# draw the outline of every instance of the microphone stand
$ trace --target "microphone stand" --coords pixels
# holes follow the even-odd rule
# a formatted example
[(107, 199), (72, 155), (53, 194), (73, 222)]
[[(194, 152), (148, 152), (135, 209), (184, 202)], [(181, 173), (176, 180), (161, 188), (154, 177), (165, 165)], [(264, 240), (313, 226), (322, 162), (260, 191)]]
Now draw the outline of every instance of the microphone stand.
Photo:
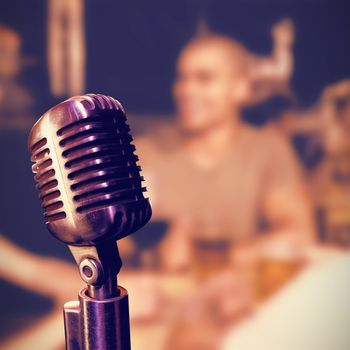
[(81, 278), (87, 283), (87, 287), (83, 288), (79, 293), (78, 297), (79, 301), (73, 301), (67, 302), (64, 306), (64, 320), (65, 328), (66, 350), (130, 350), (130, 335), (128, 297), (127, 291), (123, 288), (117, 285), (117, 275), (122, 265), (117, 246), (116, 241), (109, 241), (93, 246), (82, 246), (70, 245), (69, 247), (79, 268)]

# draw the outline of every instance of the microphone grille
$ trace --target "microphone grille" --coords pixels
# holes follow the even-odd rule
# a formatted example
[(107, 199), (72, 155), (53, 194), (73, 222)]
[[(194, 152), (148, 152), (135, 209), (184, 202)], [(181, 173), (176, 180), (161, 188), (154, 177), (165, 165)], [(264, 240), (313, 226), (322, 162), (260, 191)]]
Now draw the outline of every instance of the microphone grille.
[(143, 196), (146, 188), (142, 186), (143, 178), (140, 173), (141, 169), (137, 163), (138, 159), (123, 108), (119, 102), (111, 97), (94, 94), (88, 94), (71, 98), (52, 108), (40, 118), (33, 128), (29, 137), (29, 147), (32, 155), (33, 169), (48, 228), (56, 237), (70, 244), (93, 244), (98, 240), (106, 237), (119, 239), (137, 230), (149, 221), (152, 212), (148, 199)]
[[(88, 212), (115, 204), (126, 202), (142, 200), (145, 187), (141, 186), (142, 177), (140, 173), (141, 168), (137, 165), (138, 157), (134, 154), (135, 146), (131, 144), (132, 140), (129, 127), (126, 122), (126, 118), (116, 100), (99, 95), (92, 100), (100, 107), (98, 116), (91, 112), (87, 118), (77, 120), (60, 128), (57, 132), (64, 162), (76, 206), (77, 212), (82, 213)], [(88, 108), (91, 101), (81, 101)], [(100, 115), (103, 109), (103, 119)]]
[(61, 199), (61, 194), (58, 188), (58, 182), (56, 176), (55, 170), (52, 166), (53, 162), (50, 156), (50, 150), (47, 145), (47, 138), (42, 138), (31, 147), (32, 154), (31, 159), (33, 163), (32, 170), (35, 175), (34, 177), (37, 183), (36, 187), (39, 192), (39, 197), (41, 200), (41, 205), (44, 210), (44, 215), (48, 222), (66, 218), (66, 214), (63, 208), (63, 203)]

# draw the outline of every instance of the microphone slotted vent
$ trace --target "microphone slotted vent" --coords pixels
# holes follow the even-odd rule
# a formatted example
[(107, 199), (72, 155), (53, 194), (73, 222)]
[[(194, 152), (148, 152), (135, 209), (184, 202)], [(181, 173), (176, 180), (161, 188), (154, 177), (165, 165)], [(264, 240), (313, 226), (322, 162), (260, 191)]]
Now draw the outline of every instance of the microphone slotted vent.
[(71, 123), (58, 130), (59, 144), (62, 150), (62, 155), (65, 160), (65, 165), (77, 212), (84, 213), (114, 205), (140, 201), (144, 200), (143, 193), (146, 189), (140, 184), (143, 179), (140, 175), (140, 168), (137, 164), (138, 158), (134, 153), (135, 147), (131, 144), (132, 138), (129, 133), (130, 129), (126, 122), (126, 117), (119, 107), (115, 105), (116, 100), (104, 98), (102, 102), (98, 97), (94, 97), (94, 103), (103, 109), (103, 116), (100, 109), (94, 116), (94, 108), (91, 109), (91, 101), (86, 104), (90, 111), (89, 116)]
[(57, 187), (58, 183), (55, 175), (55, 171), (52, 166), (52, 160), (50, 157), (50, 151), (47, 145), (47, 138), (42, 138), (31, 147), (31, 160), (33, 163), (32, 170), (35, 175), (34, 177), (37, 183), (36, 186), (39, 192), (39, 197), (41, 200), (41, 205), (44, 210), (44, 215), (49, 222), (61, 219), (66, 217), (66, 214), (63, 209), (63, 203), (60, 198), (60, 192)]

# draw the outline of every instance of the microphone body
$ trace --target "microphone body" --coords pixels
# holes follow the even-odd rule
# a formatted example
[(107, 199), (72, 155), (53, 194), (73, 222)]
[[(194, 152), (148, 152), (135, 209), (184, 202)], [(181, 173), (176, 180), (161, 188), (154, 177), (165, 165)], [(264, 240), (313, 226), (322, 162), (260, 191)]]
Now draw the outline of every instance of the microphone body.
[(79, 273), (88, 286), (79, 292), (79, 301), (67, 303), (64, 307), (66, 339), (66, 349), (71, 350), (130, 350), (128, 299), (126, 290), (117, 286), (117, 276), (122, 264), (118, 251), (116, 241), (134, 232), (147, 223), (151, 216), (151, 209), (148, 199), (143, 196), (146, 190), (142, 185), (141, 169), (137, 164), (137, 157), (123, 107), (117, 100), (103, 95), (90, 94), (71, 98), (55, 106), (42, 116), (33, 127), (29, 136), (29, 148), (38, 190), (48, 230), (58, 239), (67, 244), (72, 253), (79, 268)]

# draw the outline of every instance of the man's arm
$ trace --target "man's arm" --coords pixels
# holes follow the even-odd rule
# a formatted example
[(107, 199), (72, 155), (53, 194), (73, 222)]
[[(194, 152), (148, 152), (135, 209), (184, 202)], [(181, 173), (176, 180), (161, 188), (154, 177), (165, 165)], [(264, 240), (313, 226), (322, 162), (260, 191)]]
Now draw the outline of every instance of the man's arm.
[(159, 253), (161, 261), (162, 266), (165, 270), (170, 271), (182, 271), (188, 268), (191, 258), (191, 250), (190, 237), (192, 229), (192, 226), (190, 218), (184, 217), (182, 218), (178, 218), (171, 222), (170, 221), (170, 226), (164, 238), (160, 244), (159, 249)]
[(314, 242), (315, 234), (315, 229), (313, 219), (312, 207), (306, 191), (302, 185), (282, 188), (272, 188), (267, 191), (264, 203), (264, 211), (265, 217), (270, 226), (261, 241), (261, 247), (268, 249), (269, 245), (278, 243), (290, 245), (290, 249), (302, 250)]
[(271, 129), (271, 137), (265, 183), (265, 189), (262, 204), (262, 213), (265, 220), (268, 224), (270, 228), (268, 233), (272, 236), (276, 234), (280, 237), (288, 238), (289, 242), (300, 246), (304, 246), (313, 242), (315, 237), (315, 227), (313, 215), (313, 207), (307, 190), (303, 173), (295, 153), (288, 141)]
[(267, 56), (263, 56), (251, 55), (251, 60), (250, 75), (252, 86), (252, 92), (249, 103), (252, 104), (260, 103), (266, 100), (276, 94), (281, 94), (290, 95), (289, 82), (293, 73), (294, 65), (293, 49), (294, 37), (294, 27), (293, 22), (289, 19), (284, 19), (276, 24), (272, 29), (273, 43), (273, 49), (271, 55)]
[(78, 273), (78, 269), (74, 266), (62, 260), (56, 258), (41, 256), (25, 250), (15, 245), (0, 234), (0, 277), (14, 284), (31, 291), (59, 301), (65, 301), (70, 299), (76, 297), (76, 294), (83, 285)]
[(267, 57), (256, 57), (254, 66), (252, 68), (252, 76), (254, 80), (258, 80), (279, 81), (288, 82), (292, 74), (294, 62), (292, 48), (294, 41), (294, 27), (293, 22), (289, 19), (284, 19), (273, 26), (272, 30), (273, 44), (273, 48), (272, 55)]
[(261, 203), (261, 214), (268, 227), (259, 235), (251, 241), (244, 244), (238, 251), (238, 258), (247, 257), (248, 260), (254, 260), (266, 255), (285, 252), (288, 256), (303, 255), (315, 241), (315, 226), (313, 212), (313, 208), (302, 174), (298, 161), (291, 147), (288, 142), (275, 132), (271, 132), (270, 137), (271, 141), (269, 150), (267, 166), (265, 177), (263, 184), (263, 191)]
[(41, 350), (59, 350), (63, 348), (64, 344), (64, 329), (62, 311), (61, 307), (53, 310), (49, 315), (44, 317), (27, 328), (11, 336), (11, 337), (0, 343), (0, 350), (26, 350), (30, 349)]

